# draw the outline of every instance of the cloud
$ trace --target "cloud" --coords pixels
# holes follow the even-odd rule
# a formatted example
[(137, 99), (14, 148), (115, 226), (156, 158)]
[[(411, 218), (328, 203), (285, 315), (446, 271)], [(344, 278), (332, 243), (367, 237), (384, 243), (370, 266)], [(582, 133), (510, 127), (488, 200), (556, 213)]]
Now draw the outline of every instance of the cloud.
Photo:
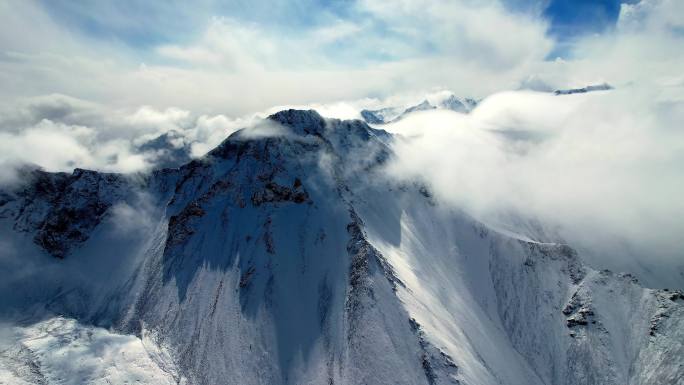
[(522, 79), (519, 87), (542, 91), (607, 82), (618, 87), (613, 91), (567, 96), (532, 91), (500, 92), (487, 97), (470, 115), (439, 111), (417, 113), (397, 123), (383, 127), (404, 136), (393, 146), (398, 155), (388, 171), (393, 178), (423, 178), (445, 202), (469, 212), (486, 222), (520, 231), (526, 231), (513, 221), (522, 218), (541, 221), (546, 231), (536, 234), (538, 240), (563, 240), (581, 249), (588, 261), (598, 267), (635, 272), (650, 286), (682, 286), (684, 274), (684, 244), (680, 237), (684, 232), (684, 202), (679, 197), (684, 186), (684, 132), (680, 129), (684, 116), (684, 40), (681, 2), (666, 0), (644, 0), (635, 4), (623, 4), (616, 28), (603, 34), (584, 37), (573, 45), (571, 58), (533, 64), (530, 74)]
[(681, 239), (684, 228), (684, 203), (679, 197), (684, 186), (684, 132), (680, 129), (684, 116), (684, 37), (681, 18), (682, 2), (667, 0), (645, 0), (634, 5), (623, 5), (615, 30), (587, 37), (575, 43), (571, 59), (539, 63), (521, 84), (522, 88), (547, 90), (607, 82), (617, 87), (613, 91), (567, 96), (527, 91), (497, 93), (486, 98), (472, 114), (466, 116), (447, 112), (427, 112), (416, 114), (387, 128), (407, 136), (396, 144), (397, 160), (388, 171), (396, 178), (424, 178), (442, 199), (486, 221), (523, 231), (511, 218), (529, 218), (541, 221), (548, 231), (536, 237), (541, 240), (561, 239), (580, 249), (586, 259), (597, 267), (634, 272), (650, 286), (682, 287), (684, 274), (684, 244)]
[(624, 86), (632, 84), (639, 84), (670, 88), (684, 84), (684, 78), (680, 70), (684, 65), (684, 23), (679, 15), (684, 11), (682, 2), (674, 0), (643, 0), (635, 4), (622, 4), (619, 18), (615, 28), (602, 34), (589, 35), (576, 41), (570, 50), (568, 59), (539, 63), (530, 74), (554, 88), (565, 88), (606, 82), (615, 86)]
[(684, 111), (684, 102), (654, 98), (653, 90), (632, 87), (594, 94), (563, 96), (525, 91), (500, 93), (489, 97), (469, 116), (446, 111), (416, 113), (401, 121), (384, 127), (403, 136), (394, 147), (398, 157), (388, 170), (394, 178), (425, 179), (442, 200), (467, 211), (487, 222), (496, 222), (512, 211), (517, 217), (538, 219), (549, 228), (558, 229), (561, 238), (600, 254), (599, 265), (620, 265), (622, 256), (614, 254), (618, 245), (634, 253), (641, 263), (658, 266), (674, 266), (681, 270), (683, 244), (680, 236), (684, 231), (684, 202), (678, 197), (684, 186), (684, 135), (679, 128)]
[(276, 122), (269, 120), (263, 120), (239, 132), (238, 138), (245, 140), (250, 140), (269, 137), (279, 137), (291, 135), (291, 134), (288, 128)]
[(114, 235), (122, 238), (127, 237), (134, 237), (141, 234), (146, 234), (150, 231), (154, 231), (155, 220), (155, 211), (153, 199), (148, 193), (142, 192), (137, 192), (130, 200), (130, 202), (119, 202), (110, 208), (108, 221), (112, 226)]
[(4, 178), (12, 180), (11, 167), (26, 164), (35, 164), (49, 171), (70, 171), (76, 167), (91, 168), (106, 171), (133, 172), (148, 168), (144, 155), (132, 153), (128, 143), (122, 140), (110, 140), (102, 142), (97, 142), (94, 130), (88, 127), (62, 124), (48, 120), (44, 120), (39, 123), (16, 134), (6, 133), (0, 133), (0, 164), (6, 168)]
[[(103, 105), (58, 94), (22, 99), (14, 104), (6, 105), (0, 114), (0, 164), (4, 170), (0, 180), (8, 182), (14, 178), (13, 168), (26, 164), (33, 164), (49, 171), (70, 171), (76, 167), (116, 172), (131, 172), (144, 171), (163, 165), (165, 152), (186, 148), (190, 156), (200, 156), (214, 147), (234, 131), (251, 124), (253, 116), (236, 119), (231, 119), (223, 115), (199, 115), (177, 108), (156, 109), (147, 105), (132, 110), (110, 108)], [(162, 135), (167, 135), (168, 141), (161, 142), (161, 147), (149, 144)]]
[(552, 41), (545, 36), (547, 25), (543, 20), (528, 14), (508, 12), (500, 2), (488, 1), (476, 3), (467, 2), (437, 1), (427, 4), (420, 1), (403, 1), (397, 4), (374, 0), (363, 0), (359, 5), (362, 9), (389, 25), (389, 29), (399, 35), (402, 41), (409, 41), (413, 46), (417, 46), (416, 53), (424, 54), (431, 51), (452, 58), (455, 64), (474, 63), (484, 68), (499, 71), (507, 71), (512, 67), (524, 65), (531, 61), (539, 61), (549, 53), (552, 47)]
[[(3, 37), (18, 35), (19, 39), (0, 39), (0, 76), (6, 86), (0, 92), (5, 107), (0, 113), (0, 131), (4, 137), (2, 164), (32, 162), (52, 171), (68, 171), (75, 166), (108, 171), (130, 172), (150, 169), (162, 163), (167, 152), (188, 147), (193, 156), (201, 156), (238, 128), (251, 124), (257, 111), (268, 111), (277, 105), (315, 106), (327, 114), (358, 117), (355, 107), (368, 102), (367, 95), (377, 95), (381, 99), (393, 94), (456, 85), (466, 94), (492, 91), (518, 77), (528, 61), (542, 59), (551, 44), (543, 35), (544, 23), (519, 15), (511, 18), (496, 0), (480, 5), (441, 2), (427, 8), (408, 1), (396, 10), (368, 0), (352, 4), (347, 15), (322, 12), (317, 22), (290, 28), (221, 16), (206, 17), (206, 25), (196, 24), (187, 38), (168, 41), (159, 28), (149, 32), (158, 37), (141, 43), (144, 53), (122, 31), (131, 22), (122, 17), (119, 6), (89, 6), (73, 12), (31, 1), (15, 3), (11, 1), (2, 3), (8, 12), (0, 15)], [(170, 133), (167, 149), (141, 151), (140, 146), (164, 133)], [(498, 29), (483, 28), (469, 19), (477, 12), (486, 22), (499, 25)], [(23, 31), (29, 19), (41, 26), (28, 35)], [(504, 42), (500, 39), (514, 33), (525, 39)], [(448, 18), (456, 18), (460, 27), (454, 27)], [(85, 35), (83, 24), (93, 24)], [(196, 12), (206, 14), (207, 4)], [(188, 19), (197, 22), (202, 18), (194, 15)], [(163, 10), (165, 15), (174, 15), (174, 10)], [(123, 40), (110, 38), (119, 33)], [(417, 16), (423, 24), (412, 21)]]
[[(265, 12), (245, 15), (245, 9), (222, 10), (206, 1), (191, 11), (178, 2), (165, 7), (141, 5), (147, 16), (123, 17), (124, 6), (90, 5), (76, 9), (67, 5), (9, 1), (2, 4), (8, 9), (0, 17), (3, 37), (18, 36), (0, 40), (0, 78), (5, 86), (0, 91), (0, 99), (10, 100), (57, 92), (117, 108), (129, 108), (144, 105), (163, 110), (171, 106), (201, 114), (241, 116), (282, 104), (325, 103), (441, 87), (453, 89), (463, 95), (482, 96), (499, 89), (513, 87), (522, 75), (529, 74), (531, 64), (542, 60), (551, 49), (552, 41), (545, 37), (546, 23), (535, 14), (511, 13), (498, 1), (436, 1), (427, 6), (407, 0), (392, 6), (377, 1), (363, 0), (332, 7), (305, 1), (259, 6)], [(27, 24), (41, 26), (28, 34), (23, 30)], [(140, 25), (150, 25), (148, 32), (140, 29)], [(188, 26), (178, 26), (181, 17)]]

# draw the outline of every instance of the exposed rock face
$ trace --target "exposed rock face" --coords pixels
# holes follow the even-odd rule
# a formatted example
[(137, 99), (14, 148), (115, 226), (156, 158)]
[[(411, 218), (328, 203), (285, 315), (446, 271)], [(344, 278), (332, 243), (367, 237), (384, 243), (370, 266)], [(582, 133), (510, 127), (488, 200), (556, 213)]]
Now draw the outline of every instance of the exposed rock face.
[(64, 173), (53, 174), (38, 170), (26, 170), (24, 174), (25, 182), (13, 191), (4, 193), (4, 203), (0, 207), (2, 217), (12, 218), (15, 223), (14, 228), (19, 231), (34, 234), (34, 241), (53, 257), (64, 258), (71, 250), (87, 240), (91, 232), (99, 223), (109, 207), (118, 200), (129, 186), (126, 178), (115, 174), (105, 174), (87, 170), (75, 169), (71, 175)]
[(308, 194), (302, 187), (301, 181), (299, 179), (295, 179), (292, 187), (282, 186), (274, 182), (268, 182), (262, 190), (255, 191), (252, 196), (251, 199), (253, 205), (258, 206), (265, 203), (282, 202), (288, 201), (296, 203), (305, 203), (308, 199)]
[(295, 134), (303, 136), (310, 135), (322, 135), (326, 128), (328, 122), (316, 112), (312, 110), (305, 111), (290, 109), (278, 112), (268, 117), (268, 119), (279, 123), (291, 130)]
[(166, 246), (167, 248), (182, 243), (190, 237), (194, 232), (191, 222), (196, 218), (200, 218), (206, 214), (198, 202), (193, 201), (184, 208), (179, 214), (171, 216), (169, 220)]
[[(37, 254), (52, 268), (50, 275), (26, 274), (12, 288), (30, 289), (42, 278), (41, 289), (10, 310), (19, 313), (48, 302), (52, 311), (125, 333), (151, 337), (147, 341), (169, 353), (168, 372), (193, 384), (520, 384), (680, 384), (684, 375), (684, 296), (678, 291), (644, 289), (632, 275), (591, 270), (574, 249), (565, 244), (536, 242), (494, 229), (444, 205), (420, 182), (398, 185), (381, 171), (392, 159), (391, 136), (360, 121), (327, 120), (313, 111), (284, 110), (267, 118), (283, 130), (270, 136), (235, 133), (204, 158), (139, 179), (76, 169), (73, 174), (34, 172), (22, 188), (0, 192), (0, 219), (23, 251), (12, 256), (19, 267), (23, 252)], [(139, 194), (147, 195), (146, 228), (114, 237), (105, 222), (115, 206)], [(90, 268), (132, 266), (89, 286), (69, 278), (93, 273), (73, 262), (94, 261)], [(129, 238), (145, 239), (138, 248), (126, 248)], [(9, 288), (0, 284), (0, 298), (9, 298)], [(122, 251), (109, 254), (103, 247)]]
[(613, 87), (606, 83), (595, 85), (590, 85), (585, 87), (570, 89), (565, 89), (555, 90), (554, 93), (556, 95), (568, 95), (581, 93), (585, 93), (597, 91), (603, 91), (612, 90)]

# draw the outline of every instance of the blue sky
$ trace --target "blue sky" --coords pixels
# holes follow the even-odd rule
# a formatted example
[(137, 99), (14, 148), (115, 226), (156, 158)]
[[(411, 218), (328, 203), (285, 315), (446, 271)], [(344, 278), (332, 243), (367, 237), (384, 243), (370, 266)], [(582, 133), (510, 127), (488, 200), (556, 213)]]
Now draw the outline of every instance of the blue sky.
[(560, 56), (565, 55), (575, 40), (588, 34), (602, 33), (613, 28), (618, 19), (621, 3), (634, 3), (634, 1), (624, 0), (552, 0), (544, 10), (543, 15), (550, 23), (548, 34), (556, 40), (556, 48), (553, 52)]
[(561, 39), (566, 39), (588, 33), (601, 33), (606, 29), (614, 26), (619, 14), (621, 1), (617, 0), (554, 0), (544, 9), (544, 15), (551, 21), (550, 34)]

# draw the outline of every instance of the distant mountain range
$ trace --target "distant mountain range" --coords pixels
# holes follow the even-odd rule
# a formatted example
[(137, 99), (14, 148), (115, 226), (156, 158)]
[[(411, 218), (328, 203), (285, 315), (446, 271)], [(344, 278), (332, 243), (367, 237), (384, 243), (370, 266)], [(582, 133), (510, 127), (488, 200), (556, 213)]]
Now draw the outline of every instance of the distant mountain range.
[(469, 98), (459, 98), (451, 94), (432, 105), (427, 99), (418, 104), (406, 107), (387, 107), (375, 110), (364, 109), (360, 113), (365, 122), (371, 124), (384, 124), (398, 121), (412, 112), (439, 109), (444, 109), (464, 113), (468, 113), (476, 107), (478, 103), (476, 100)]
[[(363, 109), (360, 114), (364, 121), (369, 124), (378, 125), (390, 123), (398, 121), (402, 119), (413, 112), (439, 109), (455, 111), (461, 113), (468, 113), (477, 107), (479, 101), (471, 98), (459, 98), (452, 93), (438, 101), (431, 103), (427, 99), (415, 105), (404, 107), (391, 106), (373, 110), (367, 109)], [(590, 85), (585, 87), (568, 89), (558, 89), (551, 92), (555, 95), (567, 95), (585, 93), (597, 91), (605, 91), (614, 89), (608, 83)]]

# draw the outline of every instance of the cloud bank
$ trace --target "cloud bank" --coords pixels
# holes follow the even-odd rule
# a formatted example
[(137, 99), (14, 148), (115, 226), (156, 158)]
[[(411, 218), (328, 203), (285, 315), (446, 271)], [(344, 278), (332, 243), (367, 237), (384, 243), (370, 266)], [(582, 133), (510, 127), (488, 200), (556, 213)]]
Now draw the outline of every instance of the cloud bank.
[(684, 203), (679, 197), (684, 186), (684, 135), (681, 131), (684, 103), (660, 102), (644, 91), (627, 88), (603, 93), (566, 96), (528, 92), (505, 92), (488, 97), (470, 116), (444, 111), (416, 113), (390, 126), (390, 130), (404, 136), (395, 146), (398, 156), (389, 171), (396, 178), (424, 178), (443, 200), (465, 209), (486, 220), (495, 221), (497, 216), (511, 211), (522, 216), (540, 219), (543, 223), (559, 227), (559, 234), (568, 240), (580, 241), (594, 249), (620, 242), (634, 246), (641, 254), (664, 258), (683, 265)]
[(561, 80), (580, 86), (584, 80), (607, 81), (617, 86), (616, 90), (574, 95), (561, 95), (523, 90), (497, 93), (488, 97), (469, 115), (443, 111), (420, 112), (386, 128), (403, 136), (395, 146), (398, 156), (388, 171), (396, 178), (423, 178), (443, 200), (486, 221), (520, 230), (519, 223), (511, 223), (512, 218), (530, 218), (538, 220), (552, 232), (536, 237), (542, 241), (557, 238), (579, 247), (596, 267), (635, 272), (649, 285), (681, 287), (684, 283), (684, 201), (679, 197), (684, 189), (684, 81), (681, 71), (684, 66), (684, 36), (682, 32), (682, 2), (653, 0), (631, 5), (623, 5), (616, 29), (603, 35), (587, 37), (575, 47), (575, 60), (547, 62), (529, 82), (551, 89)]

